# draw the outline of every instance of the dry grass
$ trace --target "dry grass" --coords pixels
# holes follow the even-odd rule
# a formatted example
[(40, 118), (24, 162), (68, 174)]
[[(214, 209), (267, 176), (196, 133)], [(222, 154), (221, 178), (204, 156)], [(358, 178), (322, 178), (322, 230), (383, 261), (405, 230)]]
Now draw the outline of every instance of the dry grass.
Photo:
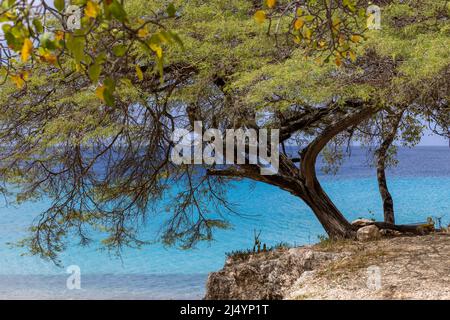
[[(318, 250), (344, 253), (343, 257), (331, 262), (299, 280), (290, 291), (287, 298), (294, 299), (450, 299), (450, 234), (441, 233), (422, 236), (400, 237), (362, 243), (355, 241), (323, 241), (313, 247)], [(382, 286), (380, 290), (372, 291), (367, 286), (367, 271), (369, 266), (378, 266), (381, 271)]]
[(385, 259), (389, 259), (390, 252), (381, 248), (375, 248), (370, 250), (360, 251), (355, 251), (348, 256), (342, 259), (332, 262), (319, 271), (318, 269), (318, 275), (325, 277), (330, 280), (330, 279), (338, 277), (341, 274), (358, 271), (359, 269), (366, 268), (372, 265), (383, 263)]

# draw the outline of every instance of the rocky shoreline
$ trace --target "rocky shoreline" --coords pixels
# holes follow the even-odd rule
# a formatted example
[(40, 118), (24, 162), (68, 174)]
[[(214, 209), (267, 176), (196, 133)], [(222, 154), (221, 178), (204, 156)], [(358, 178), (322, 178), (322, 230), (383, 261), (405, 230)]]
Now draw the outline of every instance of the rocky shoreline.
[(208, 275), (206, 300), (241, 299), (257, 300), (262, 299), (450, 299), (450, 234), (441, 232), (422, 236), (386, 235), (379, 231), (371, 231), (364, 232), (364, 237), (370, 234), (372, 238), (362, 241), (324, 241), (316, 245), (293, 248), (279, 248), (273, 251), (232, 257), (227, 258), (224, 268)]

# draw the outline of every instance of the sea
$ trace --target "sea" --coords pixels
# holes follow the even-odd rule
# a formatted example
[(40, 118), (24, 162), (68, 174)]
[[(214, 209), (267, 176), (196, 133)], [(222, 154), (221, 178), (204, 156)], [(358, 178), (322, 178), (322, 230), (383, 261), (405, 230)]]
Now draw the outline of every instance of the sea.
[[(0, 199), (0, 299), (203, 299), (208, 273), (222, 268), (228, 252), (253, 248), (255, 233), (260, 235), (260, 240), (269, 247), (283, 242), (295, 246), (314, 244), (325, 232), (310, 209), (299, 199), (280, 189), (264, 184), (244, 180), (232, 183), (228, 196), (237, 213), (226, 215), (232, 228), (217, 231), (212, 242), (202, 243), (189, 250), (173, 247), (166, 247), (158, 243), (139, 248), (124, 248), (119, 255), (106, 251), (96, 242), (87, 247), (80, 246), (76, 239), (71, 239), (67, 248), (60, 256), (61, 266), (34, 256), (26, 256), (26, 250), (12, 245), (27, 235), (27, 229), (38, 214), (46, 209), (50, 202), (44, 199), (15, 206)], [(387, 172), (389, 187), (394, 198), (397, 222), (402, 224), (426, 221), (427, 217), (431, 217), (445, 225), (450, 224), (450, 147), (416, 147), (412, 148), (399, 148), (399, 164)], [(353, 146), (350, 157), (346, 157), (339, 171), (334, 174), (326, 174), (321, 172), (322, 162), (318, 161), (319, 178), (325, 190), (338, 207), (349, 220), (364, 217), (379, 220), (383, 218), (381, 201), (378, 191), (375, 170), (365, 149)], [(165, 212), (152, 212), (139, 231), (142, 238), (150, 240), (155, 239)], [(74, 275), (79, 281), (74, 288)]]

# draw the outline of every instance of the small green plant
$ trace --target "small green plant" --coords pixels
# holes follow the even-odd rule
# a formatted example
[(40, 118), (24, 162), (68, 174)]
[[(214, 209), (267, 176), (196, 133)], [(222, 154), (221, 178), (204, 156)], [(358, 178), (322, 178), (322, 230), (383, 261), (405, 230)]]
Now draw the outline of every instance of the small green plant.
[(325, 235), (318, 235), (317, 237), (319, 241), (319, 244), (326, 244), (332, 241), (331, 240), (331, 239)]
[[(257, 254), (275, 251), (279, 250), (283, 250), (293, 247), (285, 242), (280, 242), (269, 248), (264, 242), (263, 244), (260, 240), (261, 231), (257, 234), (255, 229), (254, 234), (254, 244), (252, 249), (235, 250), (230, 252), (226, 253), (227, 258), (231, 258), (237, 260), (246, 260), (249, 256)], [(263, 248), (261, 250), (261, 243)]]
[[(256, 234), (256, 230), (254, 230), (254, 241), (253, 252), (256, 252), (257, 249), (258, 254), (261, 250), (261, 241), (259, 240), (261, 233), (261, 229), (258, 234)], [(264, 245), (265, 247), (265, 244)]]
[(225, 254), (227, 258), (231, 258), (234, 260), (244, 260), (246, 259), (254, 253), (252, 250), (248, 249), (244, 250), (237, 250), (225, 253)]

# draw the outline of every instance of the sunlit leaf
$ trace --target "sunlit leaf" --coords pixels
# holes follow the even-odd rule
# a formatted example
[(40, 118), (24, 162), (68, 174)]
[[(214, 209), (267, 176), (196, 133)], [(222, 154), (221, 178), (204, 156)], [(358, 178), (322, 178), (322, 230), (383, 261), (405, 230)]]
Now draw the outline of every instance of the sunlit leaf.
[(85, 13), (86, 16), (92, 18), (96, 18), (100, 12), (100, 6), (96, 3), (92, 1), (88, 1), (86, 4)]
[(151, 45), (150, 43), (150, 48), (154, 51), (157, 56), (157, 57), (161, 59), (163, 54), (162, 47), (160, 45), (153, 43)]
[(55, 36), (55, 40), (58, 40), (59, 41), (64, 39), (65, 33), (62, 31), (56, 31)]
[(305, 21), (301, 18), (297, 18), (294, 24), (295, 31), (296, 30), (298, 30), (302, 28), (305, 23)]
[(362, 36), (358, 35), (352, 35), (351, 37), (351, 41), (356, 43), (360, 42), (363, 38)]
[(57, 57), (54, 55), (50, 53), (45, 53), (42, 55), (42, 59), (46, 62), (51, 64), (55, 64), (57, 60)]
[(138, 37), (143, 38), (147, 37), (149, 33), (148, 33), (147, 29), (143, 28), (142, 28), (140, 29), (139, 29), (137, 33), (138, 35)]
[(26, 38), (24, 41), (21, 51), (21, 58), (23, 62), (26, 62), (29, 58), (32, 52), (33, 48), (33, 44), (30, 39)]
[(304, 34), (306, 39), (309, 39), (307, 40), (311, 39), (312, 35), (312, 30), (308, 28), (305, 27)]
[(355, 52), (351, 51), (349, 51), (348, 55), (352, 62), (356, 62), (357, 58)]
[(104, 101), (104, 93), (105, 89), (106, 89), (104, 85), (102, 85), (98, 87), (97, 88), (95, 92), (96, 96), (103, 101)]
[(267, 6), (270, 8), (274, 8), (276, 4), (276, 0), (267, 0)]
[(135, 70), (136, 68), (136, 73), (139, 80), (141, 81), (145, 78), (144, 77), (143, 73), (139, 65), (136, 65)]
[(254, 15), (255, 20), (259, 23), (261, 23), (261, 24), (265, 22), (266, 18), (266, 13), (262, 10), (258, 10)]
[(23, 73), (15, 75), (13, 75), (10, 77), (11, 79), (15, 84), (18, 89), (19, 89), (23, 88), (25, 84), (27, 79), (28, 79), (28, 72), (23, 72)]

